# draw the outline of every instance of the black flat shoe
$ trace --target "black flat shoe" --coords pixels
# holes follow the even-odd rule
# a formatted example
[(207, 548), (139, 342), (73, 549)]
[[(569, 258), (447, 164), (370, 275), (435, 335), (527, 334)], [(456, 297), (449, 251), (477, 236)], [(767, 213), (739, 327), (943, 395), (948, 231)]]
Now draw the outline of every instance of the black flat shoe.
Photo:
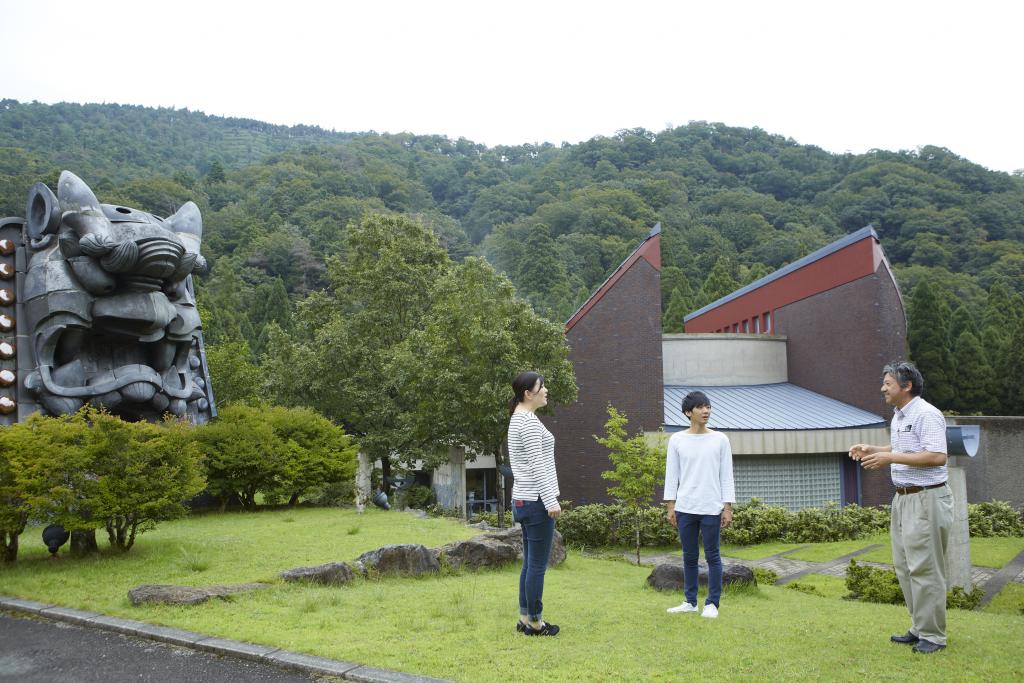
[(892, 635), (890, 638), (891, 642), (911, 645), (915, 644), (919, 642), (919, 638), (909, 631), (903, 635)]
[(925, 654), (929, 654), (937, 652), (947, 647), (921, 638), (912, 648), (915, 653)]
[(525, 625), (524, 630), (525, 635), (530, 636), (554, 636), (558, 634), (561, 629), (556, 625), (545, 622), (538, 630), (528, 625)]
[(517, 621), (516, 627), (516, 631), (520, 633), (526, 632), (525, 631), (528, 626), (521, 621)]

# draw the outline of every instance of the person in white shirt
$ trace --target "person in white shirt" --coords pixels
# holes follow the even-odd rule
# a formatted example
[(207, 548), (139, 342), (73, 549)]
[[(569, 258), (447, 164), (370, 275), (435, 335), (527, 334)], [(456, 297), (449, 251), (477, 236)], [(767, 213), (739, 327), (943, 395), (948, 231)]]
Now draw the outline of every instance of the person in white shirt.
[(919, 370), (910, 362), (896, 361), (884, 367), (881, 391), (886, 402), (894, 408), (889, 445), (854, 444), (849, 450), (849, 456), (871, 471), (888, 466), (896, 491), (891, 508), (891, 540), (893, 563), (912, 622), (907, 634), (890, 636), (893, 643), (912, 645), (915, 653), (930, 654), (946, 648), (946, 554), (953, 521), (953, 499), (947, 480), (947, 450), (945, 417), (939, 410), (921, 397), (924, 380)]
[(695, 391), (687, 394), (682, 401), (682, 412), (690, 421), (690, 428), (670, 436), (667, 449), (664, 494), (668, 520), (678, 531), (683, 553), (684, 585), (684, 603), (666, 610), (670, 613), (697, 613), (699, 545), (698, 532), (702, 538), (708, 570), (708, 591), (701, 617), (717, 618), (720, 605), (723, 569), (720, 554), (720, 531), (732, 523), (732, 506), (735, 500), (731, 445), (726, 435), (708, 428), (711, 411), (710, 399), (702, 392)]
[(528, 635), (554, 636), (560, 631), (559, 626), (542, 621), (544, 579), (552, 545), (555, 521), (560, 516), (561, 510), (558, 500), (559, 491), (554, 458), (554, 437), (537, 417), (535, 411), (547, 404), (547, 389), (544, 385), (544, 378), (536, 372), (522, 372), (512, 382), (514, 395), (509, 405), (511, 415), (508, 432), (509, 462), (514, 475), (513, 494), (513, 520), (521, 525), (523, 537), (523, 562), (519, 582), (519, 618), (517, 630)]

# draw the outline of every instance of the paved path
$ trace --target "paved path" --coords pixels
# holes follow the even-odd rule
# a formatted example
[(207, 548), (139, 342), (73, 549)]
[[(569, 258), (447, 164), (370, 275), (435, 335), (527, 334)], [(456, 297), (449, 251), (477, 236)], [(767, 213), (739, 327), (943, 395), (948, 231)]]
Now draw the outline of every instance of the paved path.
[[(436, 679), (293, 652), (273, 647), (208, 636), (203, 634), (75, 609), (0, 595), (0, 681), (65, 681), (76, 682), (137, 680), (148, 681), (272, 681), (349, 680), (364, 683), (445, 683)], [(212, 661), (224, 661), (229, 668), (219, 675), (204, 675), (208, 661), (203, 661), (184, 673), (175, 667), (175, 658), (184, 652), (186, 657), (212, 656)], [(128, 666), (133, 658), (140, 665), (133, 669)], [(92, 677), (93, 669), (106, 673)], [(158, 642), (172, 647), (157, 647)], [(85, 639), (76, 644), (75, 638)]]
[(194, 683), (229, 681), (245, 681), (255, 683), (297, 683), (328, 679), (243, 659), (220, 657), (212, 654), (116, 633), (43, 619), (0, 614), (0, 680), (22, 683), (51, 683), (55, 681), (73, 681), (81, 683), (108, 683), (114, 681), (174, 682), (187, 681)]
[(985, 586), (985, 593), (979, 605), (979, 608), (983, 607), (989, 603), (1003, 588), (1008, 582), (1015, 581), (1024, 583), (1024, 550), (1012, 560), (1000, 570), (993, 575)]

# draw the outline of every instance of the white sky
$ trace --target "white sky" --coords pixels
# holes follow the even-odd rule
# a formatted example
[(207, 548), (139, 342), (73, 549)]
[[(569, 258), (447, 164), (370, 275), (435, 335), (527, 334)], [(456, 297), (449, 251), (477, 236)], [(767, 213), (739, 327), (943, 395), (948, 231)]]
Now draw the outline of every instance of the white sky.
[(899, 0), (854, 2), (763, 0), (584, 2), (397, 0), (250, 2), (175, 0), (90, 1), (0, 0), (0, 96), (25, 101), (109, 102), (174, 107), (290, 125), (304, 123), (342, 131), (438, 133), (493, 145), (533, 142), (574, 143), (623, 128), (644, 127), (654, 131), (700, 119), (763, 129), (836, 152), (941, 146), (994, 170), (1024, 169), (1022, 122), (1024, 4), (1015, 0)]

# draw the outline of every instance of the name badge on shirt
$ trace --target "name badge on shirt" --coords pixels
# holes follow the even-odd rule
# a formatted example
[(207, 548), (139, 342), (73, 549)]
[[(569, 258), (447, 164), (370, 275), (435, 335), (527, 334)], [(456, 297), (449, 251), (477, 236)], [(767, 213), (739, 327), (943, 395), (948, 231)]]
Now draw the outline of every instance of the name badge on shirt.
[(913, 425), (911, 424), (907, 424), (902, 430), (902, 431), (907, 432), (911, 432), (913, 427)]

